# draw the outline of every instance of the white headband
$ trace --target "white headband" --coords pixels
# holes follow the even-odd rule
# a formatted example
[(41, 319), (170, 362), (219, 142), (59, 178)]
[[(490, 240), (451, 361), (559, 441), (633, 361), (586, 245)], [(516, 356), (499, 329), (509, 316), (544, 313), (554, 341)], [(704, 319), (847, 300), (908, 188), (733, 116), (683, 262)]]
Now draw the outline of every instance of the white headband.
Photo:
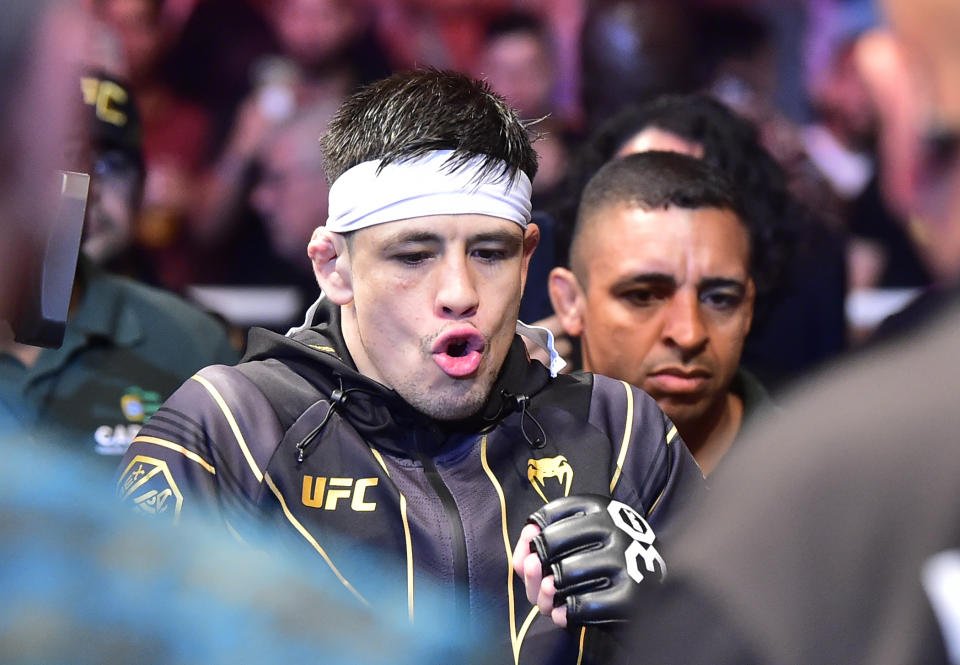
[(506, 175), (506, 168), (494, 168), (492, 174), (481, 177), (484, 159), (479, 155), (453, 170), (449, 162), (453, 150), (437, 150), (418, 158), (389, 164), (379, 171), (380, 160), (363, 162), (344, 172), (330, 187), (326, 227), (332, 231), (342, 233), (382, 223), (430, 215), (453, 214), (480, 214), (506, 219), (526, 228), (531, 218), (531, 181), (521, 170), (514, 179)]

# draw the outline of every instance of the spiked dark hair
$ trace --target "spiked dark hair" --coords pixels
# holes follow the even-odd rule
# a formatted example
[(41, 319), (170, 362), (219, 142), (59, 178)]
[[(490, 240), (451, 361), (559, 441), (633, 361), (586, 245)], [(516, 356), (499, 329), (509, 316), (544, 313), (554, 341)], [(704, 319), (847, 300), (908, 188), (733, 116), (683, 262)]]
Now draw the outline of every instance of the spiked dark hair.
[[(723, 174), (700, 159), (674, 152), (651, 151), (630, 155), (608, 162), (590, 179), (583, 192), (574, 228), (571, 251), (571, 261), (576, 273), (578, 246), (583, 236), (590, 231), (601, 210), (622, 205), (649, 211), (673, 207), (689, 209), (713, 208), (729, 210), (735, 213), (753, 243), (751, 229), (746, 220), (737, 189)], [(587, 276), (578, 274), (581, 279)]]
[(327, 133), (321, 139), (325, 170), (329, 183), (333, 182), (348, 169), (362, 162), (380, 159), (383, 165), (421, 156), (433, 150), (454, 150), (449, 167), (454, 168), (477, 156), (486, 158), (481, 175), (492, 174), (502, 161), (506, 166), (504, 175), (514, 176), (521, 170), (532, 180), (537, 170), (537, 158), (526, 126), (500, 96), (496, 95), (487, 84), (457, 72), (426, 69), (393, 75), (362, 88), (345, 101), (331, 122)]

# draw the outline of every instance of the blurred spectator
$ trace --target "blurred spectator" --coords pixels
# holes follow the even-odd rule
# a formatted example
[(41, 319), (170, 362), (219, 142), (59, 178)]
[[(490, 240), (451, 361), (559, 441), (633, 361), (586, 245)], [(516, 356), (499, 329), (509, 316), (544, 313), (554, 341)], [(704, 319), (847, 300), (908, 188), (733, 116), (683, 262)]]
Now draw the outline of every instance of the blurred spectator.
[(571, 251), (570, 269), (556, 267), (550, 274), (550, 296), (565, 333), (580, 338), (583, 369), (630, 382), (650, 394), (675, 425), (705, 475), (711, 474), (735, 441), (743, 425), (770, 406), (770, 397), (754, 377), (738, 366), (753, 314), (755, 293), (751, 256), (762, 249), (746, 223), (734, 184), (699, 159), (670, 152), (645, 151), (606, 163), (591, 179), (582, 195)]
[[(919, 0), (914, 11), (900, 0), (886, 0), (885, 4), (899, 32), (897, 41), (886, 47), (890, 75), (884, 78), (882, 70), (872, 72), (871, 89), (881, 111), (885, 137), (880, 144), (890, 153), (881, 161), (891, 173), (882, 178), (887, 191), (898, 182), (903, 189), (895, 199), (909, 221), (911, 235), (937, 284), (943, 286), (960, 283), (960, 159), (960, 57), (956, 48), (960, 14), (955, 3), (943, 0)], [(913, 148), (897, 144), (910, 137), (914, 138)], [(914, 96), (904, 94), (899, 89), (905, 83)]]
[(760, 141), (786, 171), (790, 190), (831, 225), (840, 226), (842, 221), (838, 202), (806, 154), (799, 126), (779, 110), (776, 98), (778, 83), (778, 50), (770, 14), (762, 12), (756, 4), (746, 3), (745, 6), (720, 6), (703, 9), (696, 14), (696, 36), (697, 80), (704, 90), (756, 125)]
[[(188, 290), (193, 297), (222, 313), (237, 326), (262, 325), (278, 330), (302, 321), (302, 309), (297, 303), (312, 302), (318, 290), (301, 252), (294, 254), (291, 247), (303, 248), (312, 231), (325, 220), (326, 189), (315, 149), (329, 117), (344, 95), (358, 85), (389, 73), (386, 59), (373, 32), (372, 15), (364, 4), (335, 0), (280, 0), (263, 6), (263, 14), (277, 37), (276, 49), (248, 63), (251, 87), (240, 103), (224, 145), (202, 179), (202, 195), (198, 198), (192, 236), (204, 256), (204, 269)], [(258, 296), (268, 297), (277, 307), (250, 317), (263, 301)], [(279, 287), (275, 299), (262, 289), (255, 292), (246, 287), (265, 284)], [(246, 288), (231, 289), (229, 285), (241, 285)]]
[(553, 95), (553, 109), (558, 119), (566, 125), (581, 131), (584, 119), (580, 93), (581, 85), (581, 70), (580, 47), (581, 35), (589, 0), (514, 0), (513, 5), (537, 16), (547, 32), (552, 49), (552, 63), (556, 72)]
[(510, 6), (510, 0), (373, 0), (377, 8), (376, 15), (377, 31), (380, 39), (387, 48), (394, 69), (399, 70), (426, 67), (472, 72), (481, 50), (485, 26), (491, 18), (505, 11)]
[(503, 96), (522, 118), (533, 119), (550, 114), (553, 106), (552, 98), (556, 75), (553, 63), (553, 50), (544, 26), (534, 14), (515, 12), (499, 16), (488, 24), (476, 73), (483, 76), (495, 91)]
[(872, 154), (876, 139), (876, 114), (855, 62), (855, 35), (835, 47), (828, 65), (817, 79), (810, 92), (811, 101), (816, 113), (817, 122), (804, 129), (804, 143), (811, 158), (841, 199), (849, 200), (863, 192), (875, 171)]
[(773, 388), (841, 351), (845, 345), (844, 298), (845, 262), (843, 238), (823, 224), (789, 192), (785, 172), (760, 143), (754, 126), (718, 102), (702, 95), (664, 96), (649, 103), (625, 109), (596, 131), (584, 144), (565, 187), (570, 197), (557, 212), (558, 264), (569, 265), (567, 253), (575, 210), (586, 182), (604, 164), (614, 157), (645, 150), (672, 150), (701, 157), (738, 185), (756, 247), (751, 259), (757, 294), (753, 327), (743, 352), (743, 364), (758, 375), (763, 383)]
[(141, 122), (143, 160), (146, 173), (142, 203), (137, 207), (138, 215), (132, 228), (132, 240), (139, 249), (138, 263), (149, 267), (137, 276), (181, 292), (196, 270), (194, 258), (189, 251), (188, 225), (199, 173), (209, 150), (210, 118), (202, 107), (185, 99), (171, 84), (167, 67), (167, 58), (172, 38), (164, 21), (164, 0), (94, 0), (95, 15), (118, 35), (122, 49), (123, 67)]
[(300, 112), (273, 132), (262, 149), (260, 157), (260, 175), (252, 195), (253, 204), (265, 221), (272, 250), (284, 263), (308, 276), (312, 291), (317, 291), (311, 264), (303, 249), (309, 241), (315, 228), (325, 225), (329, 187), (323, 169), (323, 162), (319, 142), (337, 108), (335, 103), (322, 102)]
[(266, 15), (266, 0), (197, 0), (170, 46), (167, 67), (172, 85), (177, 92), (202, 107), (211, 119), (207, 161), (221, 152), (239, 105), (253, 87), (252, 71), (255, 62), (266, 54), (275, 53), (279, 50), (274, 32)]
[(475, 75), (486, 80), (495, 92), (502, 95), (524, 120), (536, 121), (530, 128), (539, 137), (534, 146), (538, 153), (539, 167), (533, 186), (533, 206), (537, 209), (548, 207), (565, 172), (568, 152), (566, 130), (561, 120), (553, 115), (553, 95), (557, 79), (554, 52), (546, 26), (533, 14), (516, 12), (499, 16), (488, 25)]
[[(931, 278), (930, 285), (910, 294), (911, 300), (903, 309), (887, 317), (869, 337), (873, 341), (904, 335), (931, 318), (952, 301), (960, 279), (960, 225), (954, 223), (944, 212), (951, 204), (951, 196), (958, 196), (950, 187), (950, 163), (956, 151), (954, 124), (949, 113), (935, 116), (918, 141), (915, 118), (923, 115), (924, 97), (903, 95), (902, 91), (913, 85), (909, 62), (904, 55), (904, 48), (885, 32), (874, 30), (858, 39), (856, 50), (857, 63), (879, 116), (882, 131), (879, 146), (882, 169), (877, 180), (882, 189), (882, 199), (898, 216), (914, 250)], [(923, 185), (924, 195), (918, 205), (916, 190)], [(941, 42), (938, 46), (942, 52), (946, 51)]]
[[(836, 48), (831, 60), (811, 91), (811, 99), (815, 113), (815, 122), (804, 128), (802, 134), (804, 149), (840, 204), (839, 211), (843, 224), (851, 233), (849, 248), (849, 289), (855, 291), (885, 284), (922, 282), (922, 269), (911, 252), (906, 236), (880, 198), (876, 178), (875, 146), (876, 132), (876, 115), (854, 61), (855, 37)], [(892, 265), (890, 252), (908, 259), (909, 267), (895, 259)]]
[(278, 0), (267, 7), (267, 16), (277, 35), (279, 50), (276, 54), (256, 60), (250, 72), (253, 88), (239, 106), (225, 145), (205, 179), (194, 231), (197, 242), (214, 250), (222, 248), (239, 234), (244, 233), (241, 207), (252, 180), (252, 168), (268, 134), (299, 109), (322, 102), (336, 105), (349, 92), (359, 85), (389, 74), (386, 58), (372, 30), (372, 18), (362, 4), (340, 0)]
[(702, 81), (729, 106), (756, 120), (764, 119), (773, 112), (777, 79), (776, 54), (772, 27), (758, 9), (747, 6), (704, 7), (695, 13), (697, 39), (696, 44), (698, 80)]
[(803, 129), (804, 149), (841, 202), (844, 222), (850, 234), (848, 315), (853, 341), (861, 341), (894, 308), (902, 306), (906, 299), (893, 297), (897, 290), (912, 289), (929, 285), (931, 278), (908, 235), (907, 226), (883, 196), (879, 176), (878, 131), (879, 113), (858, 62), (859, 37), (878, 22), (870, 2), (857, 1), (831, 5), (833, 9), (821, 17), (820, 21), (829, 23), (828, 38), (822, 45), (823, 66), (811, 78), (810, 93), (817, 122)]
[[(305, 308), (319, 296), (319, 288), (305, 249), (315, 229), (326, 223), (328, 189), (318, 138), (324, 134), (336, 108), (335, 104), (323, 100), (296, 112), (269, 132), (259, 150), (247, 202), (238, 201), (238, 209), (249, 210), (249, 217), (245, 217), (245, 232), (232, 244), (223, 284), (198, 286), (191, 289), (191, 294), (238, 326), (258, 325), (282, 332), (302, 322)], [(266, 308), (259, 297), (270, 297), (273, 306)]]
[(581, 40), (582, 58), (582, 96), (587, 130), (591, 131), (627, 104), (647, 101), (660, 94), (691, 91), (696, 85), (693, 64), (693, 27), (689, 10), (680, 3), (663, 0), (600, 0), (589, 5), (584, 22)]
[[(22, 425), (78, 451), (95, 452), (108, 458), (105, 465), (114, 466), (143, 423), (172, 391), (195, 371), (212, 363), (232, 364), (238, 357), (222, 326), (207, 315), (168, 293), (107, 273), (89, 257), (80, 256), (64, 340), (60, 349), (46, 349), (20, 344), (5, 335), (0, 342), (0, 400), (9, 405)], [(104, 261), (117, 258), (124, 250), (143, 175), (138, 168), (138, 139), (132, 105), (114, 103), (131, 95), (118, 81), (90, 73), (74, 80), (75, 92), (87, 105), (84, 129), (90, 128), (87, 160), (95, 165), (87, 211), (90, 224), (82, 246)]]
[(148, 263), (136, 243), (137, 215), (141, 208), (145, 173), (141, 141), (141, 126), (139, 114), (128, 87), (101, 69), (88, 69), (81, 78), (81, 91), (93, 120), (89, 125), (90, 147), (84, 150), (84, 159), (89, 161), (88, 169), (93, 173), (89, 193), (90, 201), (83, 228), (83, 251), (91, 260), (112, 272), (137, 278), (142, 281), (153, 281)]
[(267, 6), (267, 13), (278, 40), (279, 50), (277, 54), (288, 71), (271, 71), (277, 64), (269, 59), (256, 64), (252, 72), (255, 85), (261, 86), (281, 82), (292, 86), (294, 104), (299, 107), (321, 99), (337, 101), (357, 87), (389, 74), (390, 70), (385, 53), (373, 31), (372, 15), (365, 3), (348, 0), (275, 0)]

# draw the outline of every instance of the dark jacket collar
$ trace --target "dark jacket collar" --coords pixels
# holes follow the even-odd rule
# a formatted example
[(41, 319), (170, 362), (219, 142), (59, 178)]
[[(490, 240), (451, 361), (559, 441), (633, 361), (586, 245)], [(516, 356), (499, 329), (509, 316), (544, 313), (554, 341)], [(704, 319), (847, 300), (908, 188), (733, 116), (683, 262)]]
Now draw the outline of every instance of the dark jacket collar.
[(119, 286), (118, 278), (108, 274), (101, 268), (81, 254), (78, 260), (78, 264), (76, 280), (82, 294), (79, 306), (70, 319), (68, 328), (80, 334), (84, 340), (95, 338), (102, 338), (117, 346), (130, 346), (140, 341), (144, 335), (144, 324), (133, 310), (126, 305), (124, 292)]
[(348, 396), (340, 411), (368, 441), (380, 447), (410, 455), (415, 451), (434, 455), (445, 447), (452, 434), (469, 434), (481, 431), (524, 407), (523, 401), (540, 392), (549, 381), (549, 372), (542, 364), (530, 362), (521, 338), (515, 337), (488, 399), (479, 413), (468, 419), (452, 422), (435, 420), (415, 410), (393, 390), (358, 372), (343, 339), (339, 307), (325, 299), (316, 310), (311, 326), (286, 337), (261, 328), (251, 329), (243, 362), (272, 358), (283, 362), (312, 384), (328, 399), (339, 389)]

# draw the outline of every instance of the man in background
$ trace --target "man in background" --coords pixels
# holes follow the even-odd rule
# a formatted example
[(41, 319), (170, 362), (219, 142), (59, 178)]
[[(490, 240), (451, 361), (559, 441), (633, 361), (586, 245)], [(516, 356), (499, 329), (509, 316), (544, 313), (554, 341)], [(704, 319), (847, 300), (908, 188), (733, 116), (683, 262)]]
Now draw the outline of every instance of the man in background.
[(79, 167), (92, 168), (91, 193), (87, 207), (86, 228), (62, 346), (54, 350), (14, 342), (12, 335), (0, 339), (0, 399), (25, 428), (76, 449), (107, 457), (106, 465), (113, 467), (144, 422), (179, 384), (201, 367), (214, 362), (234, 363), (239, 355), (218, 321), (173, 295), (106, 272), (97, 262), (111, 263), (128, 249), (143, 178), (134, 105), (123, 83), (100, 72), (86, 72), (74, 81), (75, 94), (83, 99), (83, 117), (89, 132), (64, 144), (79, 145)]
[(712, 472), (733, 443), (744, 423), (770, 402), (759, 382), (739, 366), (744, 341), (750, 329), (756, 290), (751, 272), (754, 244), (733, 186), (701, 160), (680, 153), (644, 152), (610, 162), (593, 177), (583, 192), (571, 247), (571, 269), (557, 267), (551, 273), (549, 287), (554, 308), (567, 335), (579, 338), (583, 368), (627, 381), (647, 391), (675, 424), (706, 475)]
[(569, 149), (569, 128), (556, 118), (553, 99), (558, 79), (557, 62), (547, 24), (533, 13), (509, 12), (488, 23), (476, 69), (477, 77), (485, 79), (497, 93), (502, 95), (524, 120), (539, 121), (531, 128), (539, 135), (533, 146), (538, 154), (539, 167), (532, 198), (534, 209), (549, 210), (554, 200), (560, 193), (557, 189), (567, 168)]
[(303, 321), (303, 310), (319, 296), (319, 288), (304, 249), (315, 229), (326, 222), (329, 189), (318, 144), (320, 137), (325, 133), (338, 104), (329, 100), (322, 100), (293, 113), (292, 117), (282, 122), (266, 136), (259, 150), (257, 160), (259, 168), (250, 196), (250, 202), (260, 217), (269, 246), (246, 246), (244, 256), (235, 263), (243, 282), (293, 288), (299, 302), (292, 325)]

